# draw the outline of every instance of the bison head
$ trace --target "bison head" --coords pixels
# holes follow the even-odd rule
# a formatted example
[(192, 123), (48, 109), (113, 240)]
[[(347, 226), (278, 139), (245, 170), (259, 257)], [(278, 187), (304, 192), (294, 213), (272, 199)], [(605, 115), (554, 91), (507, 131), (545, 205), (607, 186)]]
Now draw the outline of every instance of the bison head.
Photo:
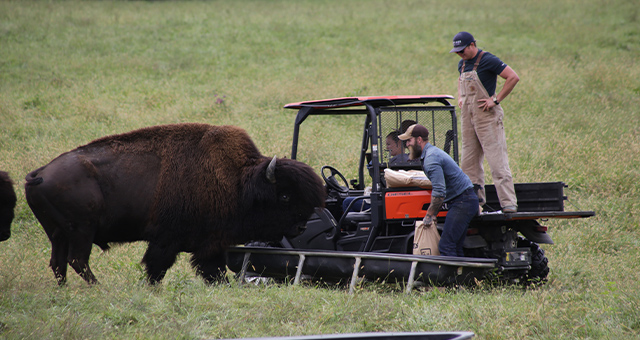
[(265, 158), (254, 174), (254, 178), (251, 182), (257, 185), (245, 186), (243, 197), (244, 204), (250, 211), (244, 216), (245, 224), (250, 224), (251, 235), (248, 235), (251, 240), (270, 241), (278, 241), (284, 236), (296, 236), (303, 232), (307, 222), (316, 207), (324, 207), (326, 193), (321, 179), (308, 165), (294, 160), (286, 159)]

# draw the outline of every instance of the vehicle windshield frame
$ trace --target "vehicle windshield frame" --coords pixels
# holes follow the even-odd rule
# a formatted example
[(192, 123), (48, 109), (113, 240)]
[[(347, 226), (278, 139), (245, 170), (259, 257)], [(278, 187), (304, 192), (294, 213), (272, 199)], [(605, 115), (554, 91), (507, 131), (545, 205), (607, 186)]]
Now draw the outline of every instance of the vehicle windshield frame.
[[(454, 107), (448, 102), (454, 98), (448, 95), (429, 95), (427, 96), (393, 96), (337, 98), (286, 104), (284, 108), (298, 110), (295, 120), (291, 151), (291, 159), (298, 159), (298, 146), (301, 126), (310, 116), (335, 115), (365, 115), (364, 123), (361, 141), (361, 146), (358, 168), (358, 178), (354, 183), (354, 189), (364, 190), (365, 176), (365, 171), (370, 164), (370, 170), (366, 173), (372, 177), (372, 192), (382, 191), (381, 170), (390, 166), (379, 159), (382, 152), (381, 148), (385, 149), (384, 138), (380, 132), (381, 114), (385, 112), (409, 112), (418, 110), (433, 111), (451, 111), (451, 116), (453, 136), (453, 152), (452, 157), (458, 163), (457, 121)], [(412, 166), (405, 164), (402, 168), (411, 168)], [(428, 124), (428, 128), (433, 129), (433, 124)]]

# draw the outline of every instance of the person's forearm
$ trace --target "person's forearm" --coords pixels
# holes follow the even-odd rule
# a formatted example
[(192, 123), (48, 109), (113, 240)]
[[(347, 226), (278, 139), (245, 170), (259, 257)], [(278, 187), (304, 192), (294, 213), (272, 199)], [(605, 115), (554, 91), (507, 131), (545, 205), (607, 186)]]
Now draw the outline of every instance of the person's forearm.
[(428, 225), (430, 225), (436, 221), (436, 219), (437, 215), (441, 208), (444, 201), (444, 197), (436, 197), (432, 196), (432, 199), (430, 204), (427, 210), (427, 212), (423, 220), (423, 224)]
[(444, 201), (444, 197), (433, 197), (432, 195), (432, 200), (427, 210), (427, 215), (433, 216), (434, 217), (437, 215), (441, 208)]
[(520, 79), (516, 72), (508, 66), (507, 66), (499, 76), (505, 79), (505, 83), (500, 92), (496, 94), (496, 99), (499, 103), (506, 98), (512, 91)]
[(506, 81), (501, 91), (496, 95), (496, 99), (498, 102), (502, 102), (512, 91), (520, 79), (516, 77), (515, 78), (511, 78)]

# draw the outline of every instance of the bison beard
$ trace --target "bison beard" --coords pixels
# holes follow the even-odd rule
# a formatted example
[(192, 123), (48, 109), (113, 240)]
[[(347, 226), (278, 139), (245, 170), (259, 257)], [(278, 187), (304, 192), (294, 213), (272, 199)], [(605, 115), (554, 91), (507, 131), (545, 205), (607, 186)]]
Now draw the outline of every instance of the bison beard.
[(110, 243), (148, 241), (148, 247), (143, 259), (150, 283), (156, 283), (162, 280), (180, 252), (191, 252), (191, 263), (197, 273), (210, 283), (225, 277), (226, 269), (224, 251), (229, 246), (255, 240), (271, 241), (298, 234), (315, 208), (323, 206), (325, 193), (322, 181), (309, 166), (293, 160), (285, 159), (271, 159), (262, 155), (245, 131), (237, 127), (200, 124), (178, 124), (145, 128), (123, 134), (104, 137), (60, 155), (48, 164), (26, 175), (25, 191), (28, 204), (48, 235), (52, 245), (50, 265), (60, 285), (66, 281), (67, 262), (88, 283), (97, 283), (88, 262), (93, 243), (107, 250)]
[(13, 183), (7, 172), (0, 171), (0, 242), (4, 241), (10, 238), (11, 234), (11, 230), (10, 229), (12, 221), (14, 217), (14, 210), (16, 203), (16, 195), (13, 187)]

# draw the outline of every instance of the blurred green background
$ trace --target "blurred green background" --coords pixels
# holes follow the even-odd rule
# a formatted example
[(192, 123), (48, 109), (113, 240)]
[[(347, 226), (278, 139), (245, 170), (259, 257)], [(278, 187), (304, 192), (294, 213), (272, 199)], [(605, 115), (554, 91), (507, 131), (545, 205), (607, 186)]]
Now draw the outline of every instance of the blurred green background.
[[(19, 198), (11, 239), (0, 244), (0, 338), (222, 338), (324, 334), (340, 332), (470, 330), (480, 339), (535, 338), (640, 338), (640, 199), (640, 6), (634, 1), (454, 1), (320, 0), (224, 1), (0, 1), (0, 169), (11, 173)], [(205, 286), (182, 257), (159, 288), (145, 286), (140, 262), (145, 244), (121, 245), (104, 254), (95, 247), (91, 264), (102, 285), (88, 288), (78, 276), (70, 273), (66, 287), (57, 287), (49, 267), (50, 243), (24, 200), (22, 185), (26, 173), (43, 165), (61, 153), (99, 137), (152, 125), (183, 122), (238, 125), (247, 130), (264, 155), (289, 156), (295, 111), (282, 109), (289, 102), (348, 96), (456, 94), (458, 56), (448, 53), (453, 35), (462, 30), (473, 32), (479, 47), (498, 56), (516, 71), (522, 80), (503, 104), (511, 167), (516, 182), (563, 181), (569, 185), (567, 210), (595, 210), (596, 216), (587, 220), (545, 221), (556, 244), (545, 247), (551, 266), (550, 283), (537, 289), (521, 290), (516, 287), (488, 287), (417, 291), (407, 297), (392, 285), (366, 284), (352, 297), (339, 287), (273, 285), (264, 287)], [(307, 161), (316, 169), (328, 163), (352, 178), (355, 174), (354, 141), (359, 141), (361, 122), (346, 118), (310, 122), (305, 127), (312, 154), (319, 155)]]

